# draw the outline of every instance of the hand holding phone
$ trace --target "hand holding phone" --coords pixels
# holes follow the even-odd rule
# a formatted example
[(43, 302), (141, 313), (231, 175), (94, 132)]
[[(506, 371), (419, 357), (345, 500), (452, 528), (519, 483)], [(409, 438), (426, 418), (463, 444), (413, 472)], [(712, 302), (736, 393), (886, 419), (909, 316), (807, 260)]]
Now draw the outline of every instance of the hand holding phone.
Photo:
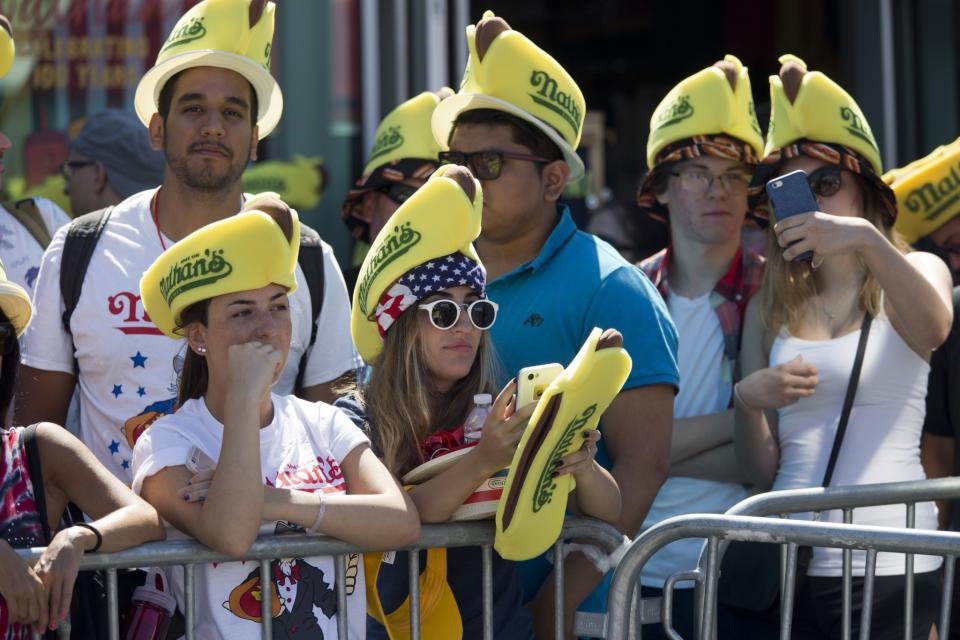
[(537, 402), (543, 394), (546, 389), (564, 370), (563, 366), (558, 363), (547, 364), (527, 367), (520, 370), (517, 377), (517, 395), (516, 408), (518, 409), (529, 404)]
[[(796, 215), (818, 211), (819, 204), (812, 190), (809, 185), (806, 172), (802, 170), (798, 170), (773, 178), (766, 183), (765, 189), (773, 208), (773, 213), (778, 221)], [(813, 251), (807, 251), (793, 259), (794, 262), (812, 261)]]

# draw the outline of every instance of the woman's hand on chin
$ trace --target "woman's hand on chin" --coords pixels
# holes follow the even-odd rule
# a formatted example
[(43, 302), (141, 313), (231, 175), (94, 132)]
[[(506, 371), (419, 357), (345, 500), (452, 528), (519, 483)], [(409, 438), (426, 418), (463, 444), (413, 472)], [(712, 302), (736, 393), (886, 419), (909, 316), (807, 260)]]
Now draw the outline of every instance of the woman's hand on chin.
[(228, 348), (228, 356), (227, 389), (239, 397), (247, 397), (257, 401), (269, 392), (282, 361), (281, 353), (270, 344), (255, 341), (232, 345)]

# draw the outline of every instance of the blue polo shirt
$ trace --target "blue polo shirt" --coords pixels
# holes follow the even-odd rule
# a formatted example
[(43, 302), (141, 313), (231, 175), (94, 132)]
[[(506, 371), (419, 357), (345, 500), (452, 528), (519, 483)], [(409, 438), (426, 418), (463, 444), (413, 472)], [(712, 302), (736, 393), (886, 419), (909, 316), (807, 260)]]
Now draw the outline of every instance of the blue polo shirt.
[[(499, 305), (498, 319), (491, 330), (491, 336), (504, 368), (502, 384), (524, 367), (554, 362), (568, 365), (594, 327), (617, 329), (624, 336), (624, 346), (632, 358), (633, 367), (624, 389), (654, 384), (679, 385), (677, 358), (677, 332), (662, 298), (645, 274), (627, 261), (609, 244), (577, 229), (567, 208), (561, 206), (559, 221), (536, 258), (487, 283), (487, 295)], [(526, 600), (531, 599), (552, 568), (542, 556), (520, 565)], [(606, 590), (602, 584), (581, 609), (601, 612)], [(597, 459), (606, 469), (612, 466), (602, 439), (598, 447)]]

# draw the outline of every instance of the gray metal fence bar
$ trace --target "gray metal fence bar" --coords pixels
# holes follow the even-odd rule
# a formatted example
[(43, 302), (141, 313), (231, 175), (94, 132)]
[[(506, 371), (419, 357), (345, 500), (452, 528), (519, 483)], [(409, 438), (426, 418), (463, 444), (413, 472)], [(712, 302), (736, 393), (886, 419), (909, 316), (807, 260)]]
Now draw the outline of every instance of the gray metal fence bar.
[(481, 549), (482, 555), (482, 604), (483, 626), (483, 634), (484, 640), (493, 640), (493, 601), (492, 590), (493, 586), (492, 575), (492, 546), (488, 545), (484, 545)]
[(111, 569), (106, 572), (107, 584), (107, 610), (109, 623), (108, 628), (109, 640), (119, 640), (118, 590), (116, 569)]
[(789, 640), (791, 635), (793, 608), (795, 596), (798, 548), (796, 544), (792, 543), (786, 546), (786, 566), (785, 566), (783, 587), (781, 593), (781, 613), (780, 640)]
[(955, 575), (955, 556), (946, 556), (944, 559), (944, 573), (940, 623), (938, 629), (941, 635), (947, 635), (950, 628), (951, 611), (953, 590)]
[[(731, 540), (846, 548), (869, 551), (875, 555), (878, 551), (946, 556), (955, 554), (960, 542), (960, 533), (936, 531), (916, 530), (795, 520), (722, 515), (691, 515), (670, 518), (647, 530), (636, 539), (615, 570), (608, 599), (608, 638), (621, 639), (627, 636), (630, 603), (642, 568), (657, 550), (669, 543), (679, 539), (696, 538)], [(708, 573), (705, 577), (705, 585), (709, 585), (714, 577)], [(865, 590), (873, 590), (872, 579), (864, 585)], [(716, 596), (709, 594), (706, 607)], [(868, 571), (874, 571), (868, 563)]]
[[(911, 640), (912, 636), (914, 594), (915, 587), (914, 554), (905, 554), (905, 564), (906, 582), (904, 596), (904, 604), (905, 608), (904, 621), (904, 640)], [(906, 503), (906, 527), (913, 530), (916, 526), (915, 520), (916, 514), (916, 504), (912, 502)]]
[(672, 640), (683, 640), (673, 627), (672, 610), (673, 612), (673, 597), (677, 582), (686, 581), (699, 581), (701, 574), (697, 571), (688, 571), (673, 574), (669, 576), (664, 583), (661, 610), (661, 619), (666, 635)]
[(874, 548), (867, 551), (864, 581), (863, 585), (860, 636), (860, 640), (869, 640), (870, 634), (870, 628), (872, 620), (873, 597), (875, 582), (876, 556), (877, 552)]
[[(852, 549), (843, 549), (842, 555), (843, 559), (842, 594), (842, 640), (851, 640), (852, 630)], [(853, 510), (849, 508), (843, 510), (843, 522), (846, 524), (852, 524)]]
[(564, 577), (562, 567), (564, 567), (564, 561), (563, 544), (562, 540), (558, 540), (553, 546), (555, 572), (554, 573), (554, 627), (555, 625), (554, 636), (555, 640), (564, 640), (564, 634)]
[(411, 640), (419, 640), (420, 636), (420, 592), (419, 588), (420, 584), (420, 573), (419, 569), (420, 559), (420, 550), (411, 550), (409, 554), (408, 575), (409, 582), (408, 586), (409, 590), (410, 610), (410, 636)]
[(346, 570), (347, 556), (340, 554), (335, 557), (335, 572), (337, 588), (337, 622), (338, 640), (348, 640), (348, 612), (346, 588)]
[(195, 640), (195, 566), (191, 564), (183, 565), (184, 575), (184, 588), (185, 612), (184, 610), (186, 640)]
[(271, 572), (271, 563), (270, 559), (262, 559), (260, 561), (261, 613), (261, 634), (262, 640), (272, 640), (272, 598), (273, 582)]

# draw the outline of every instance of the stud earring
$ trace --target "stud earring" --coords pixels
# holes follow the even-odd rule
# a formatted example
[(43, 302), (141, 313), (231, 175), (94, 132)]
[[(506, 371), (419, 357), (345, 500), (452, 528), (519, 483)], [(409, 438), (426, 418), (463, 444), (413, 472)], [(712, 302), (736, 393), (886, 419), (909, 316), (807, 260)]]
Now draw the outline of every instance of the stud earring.
[(207, 348), (203, 346), (199, 346), (196, 350), (198, 354), (206, 354), (207, 350)]

